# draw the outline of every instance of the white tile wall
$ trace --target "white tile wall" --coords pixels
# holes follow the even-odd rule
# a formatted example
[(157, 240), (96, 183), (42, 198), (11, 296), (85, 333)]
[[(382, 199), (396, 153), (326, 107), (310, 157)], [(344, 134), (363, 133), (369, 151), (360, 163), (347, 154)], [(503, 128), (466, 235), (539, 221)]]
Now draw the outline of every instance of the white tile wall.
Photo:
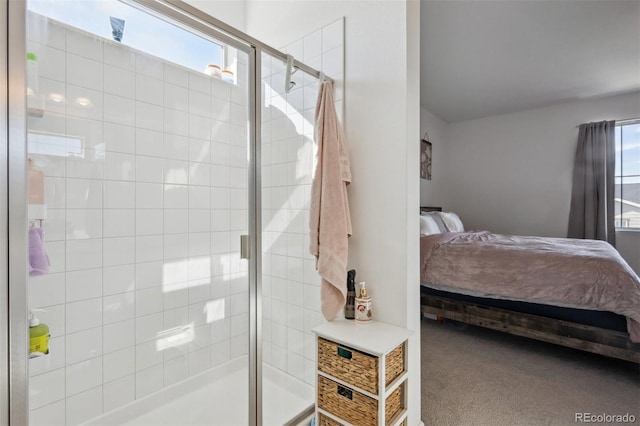
[(60, 401), (47, 405), (41, 408), (31, 409), (30, 413), (29, 422), (31, 426), (61, 426), (65, 425), (66, 419), (65, 400), (60, 400)]
[(67, 397), (66, 402), (66, 424), (79, 424), (99, 415), (103, 412), (103, 386), (97, 386), (95, 388)]
[(105, 412), (115, 409), (135, 400), (135, 375), (129, 375), (122, 378), (107, 382), (104, 385), (103, 392), (104, 404), (103, 408)]
[(66, 137), (68, 142), (30, 143), (29, 150), (37, 168), (45, 172), (45, 200), (50, 212), (45, 223), (46, 247), (52, 263), (49, 274), (29, 280), (29, 302), (42, 322), (51, 327), (50, 355), (30, 362), (30, 403), (32, 424), (78, 424), (247, 352), (247, 264), (239, 259), (239, 234), (246, 232), (247, 213), (246, 126), (248, 73), (239, 71), (237, 87), (173, 64), (167, 63), (109, 40), (104, 40), (31, 14), (28, 29), (29, 49), (39, 56), (40, 92), (61, 95), (61, 102), (47, 101), (44, 118), (29, 117), (29, 131)]
[[(294, 75), (295, 88), (288, 93), (284, 92), (284, 66), (281, 61), (263, 55), (263, 87), (265, 95), (263, 102), (262, 156), (263, 256), (263, 358), (265, 362), (288, 373), (302, 381), (315, 386), (315, 340), (311, 330), (324, 321), (320, 311), (320, 279), (315, 269), (315, 261), (308, 251), (308, 211), (315, 150), (313, 120), (318, 90), (317, 79), (300, 72)], [(342, 111), (342, 95), (344, 20), (340, 19), (286, 46), (284, 50), (312, 66), (319, 68), (334, 80), (334, 94), (339, 117)]]

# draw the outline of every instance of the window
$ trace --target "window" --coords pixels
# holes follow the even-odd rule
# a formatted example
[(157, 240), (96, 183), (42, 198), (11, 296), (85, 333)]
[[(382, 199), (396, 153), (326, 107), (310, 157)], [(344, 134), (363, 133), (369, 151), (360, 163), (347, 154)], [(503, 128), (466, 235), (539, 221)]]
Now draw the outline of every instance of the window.
[(623, 124), (616, 125), (615, 142), (616, 155), (615, 164), (615, 227), (620, 228), (640, 229), (640, 119), (632, 122), (627, 121)]
[(223, 66), (223, 47), (218, 44), (126, 4), (118, 0), (101, 0), (97, 1), (77, 0), (28, 0), (27, 4), (30, 11), (34, 12), (107, 39), (112, 40), (112, 31), (110, 17), (121, 19), (125, 21), (121, 43), (171, 62), (199, 71), (204, 72), (208, 64), (215, 64)]

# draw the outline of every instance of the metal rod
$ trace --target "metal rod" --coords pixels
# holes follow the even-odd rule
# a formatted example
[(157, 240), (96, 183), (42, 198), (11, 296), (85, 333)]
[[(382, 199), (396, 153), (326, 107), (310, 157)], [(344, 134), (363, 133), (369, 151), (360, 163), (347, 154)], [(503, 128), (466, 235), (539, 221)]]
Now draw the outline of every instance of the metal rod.
[(255, 331), (255, 335), (252, 342), (255, 350), (252, 354), (255, 364), (255, 397), (256, 425), (262, 425), (264, 413), (263, 398), (263, 372), (262, 343), (263, 339), (262, 328), (263, 315), (262, 306), (262, 208), (261, 204), (262, 192), (261, 169), (262, 162), (261, 158), (262, 128), (262, 106), (260, 101), (262, 97), (261, 73), (262, 67), (262, 52), (260, 48), (255, 48), (252, 64), (253, 68), (251, 85), (252, 93), (251, 111), (254, 120), (252, 138), (253, 163), (251, 169), (251, 178), (249, 195), (250, 215), (250, 231), (254, 236), (251, 246), (254, 256), (250, 259), (255, 278), (249, 282), (253, 298), (250, 311), (255, 315), (251, 320), (251, 324)]
[(250, 45), (249, 45), (204, 21), (189, 15), (189, 13), (181, 10), (176, 7), (161, 0), (118, 0), (121, 2), (151, 15), (158, 19), (162, 20), (217, 43), (223, 43), (244, 52), (248, 53), (252, 50)]
[(8, 1), (8, 142), (8, 179), (9, 191), (8, 195), (9, 291), (9, 383), (10, 400), (9, 415), (9, 425), (28, 425), (29, 400), (28, 395), (28, 349), (27, 298), (27, 231), (28, 227), (27, 192), (27, 143), (26, 139), (27, 117), (26, 92), (26, 21), (26, 1)]
[[(9, 269), (8, 234), (9, 230), (8, 223), (8, 194), (9, 190), (8, 177), (8, 107), (7, 95), (8, 87), (7, 72), (8, 42), (7, 37), (8, 19), (8, 0), (1, 0), (0, 5), (0, 24), (3, 30), (0, 34), (0, 114), (1, 118), (0, 123), (0, 172), (2, 183), (0, 187), (0, 210), (3, 214), (3, 218), (0, 224), (0, 271), (0, 310), (1, 314), (0, 319), (0, 376), (9, 377), (9, 333), (11, 321), (9, 314)], [(0, 380), (0, 425), (9, 424), (10, 402), (9, 380)]]
[(259, 403), (262, 382), (259, 372), (259, 362), (258, 345), (261, 337), (258, 327), (260, 319), (257, 311), (258, 299), (256, 283), (261, 272), (256, 268), (256, 262), (260, 254), (256, 245), (256, 238), (260, 231), (257, 228), (255, 219), (257, 212), (256, 201), (259, 188), (256, 184), (256, 174), (259, 168), (254, 153), (259, 140), (257, 115), (260, 105), (259, 99), (255, 94), (256, 87), (260, 69), (258, 52), (254, 48), (249, 55), (249, 75), (246, 83), (249, 87), (249, 93), (255, 96), (249, 96), (248, 111), (250, 118), (248, 147), (250, 155), (248, 157), (248, 190), (246, 194), (248, 203), (249, 216), (246, 224), (248, 232), (251, 237), (249, 241), (251, 254), (248, 258), (248, 297), (247, 302), (249, 306), (249, 334), (248, 338), (249, 356), (249, 379), (248, 400), (249, 420), (248, 424), (258, 426), (262, 424), (262, 414)]
[(262, 94), (262, 51), (255, 47), (253, 59), (253, 77), (251, 91), (253, 93), (251, 105), (253, 112), (253, 139), (252, 143), (253, 153), (252, 183), (254, 189), (249, 193), (253, 207), (253, 213), (251, 217), (251, 230), (254, 236), (251, 246), (254, 254), (251, 266), (255, 272), (255, 280), (249, 283), (255, 285), (254, 292), (255, 301), (253, 306), (255, 310), (254, 324), (256, 333), (255, 347), (256, 383), (256, 424), (260, 425), (264, 423), (263, 387), (262, 352), (262, 343), (263, 339), (262, 328), (262, 205), (262, 107), (260, 101)]
[(640, 118), (628, 118), (630, 119), (616, 120), (615, 119), (616, 125), (623, 125), (640, 123)]
[[(626, 125), (640, 123), (640, 118), (627, 118), (629, 119), (615, 120), (614, 120), (616, 125)], [(581, 125), (577, 125), (576, 128), (579, 128), (580, 126)], [(582, 124), (586, 124), (588, 123), (584, 123)]]
[[(255, 48), (258, 48), (264, 52), (285, 62), (286, 62), (286, 54), (247, 34), (213, 17), (190, 5), (181, 0), (164, 0), (164, 3), (168, 4), (181, 11), (186, 12), (200, 20), (221, 30), (229, 35), (246, 44)], [(293, 66), (305, 72), (310, 75), (320, 78), (321, 72), (299, 61), (294, 58)], [(325, 75), (324, 80), (333, 83), (333, 79)], [(147, 4), (147, 1), (142, 2)]]
[[(284, 426), (298, 426), (304, 422), (309, 423), (305, 421), (314, 415), (315, 409), (315, 404), (312, 404), (299, 413), (294, 417), (285, 423)], [(318, 420), (316, 420), (316, 424), (320, 424)]]

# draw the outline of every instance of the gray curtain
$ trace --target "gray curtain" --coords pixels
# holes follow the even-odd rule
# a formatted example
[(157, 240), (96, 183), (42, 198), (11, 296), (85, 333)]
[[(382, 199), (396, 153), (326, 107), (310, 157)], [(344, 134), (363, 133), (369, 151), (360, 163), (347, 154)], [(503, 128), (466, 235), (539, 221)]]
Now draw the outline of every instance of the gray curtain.
[(614, 179), (615, 163), (615, 121), (603, 121), (603, 122), (583, 124), (579, 126), (579, 133), (573, 173), (573, 183), (570, 209), (568, 233), (569, 238), (594, 239), (603, 240), (615, 245), (614, 203), (615, 185)]

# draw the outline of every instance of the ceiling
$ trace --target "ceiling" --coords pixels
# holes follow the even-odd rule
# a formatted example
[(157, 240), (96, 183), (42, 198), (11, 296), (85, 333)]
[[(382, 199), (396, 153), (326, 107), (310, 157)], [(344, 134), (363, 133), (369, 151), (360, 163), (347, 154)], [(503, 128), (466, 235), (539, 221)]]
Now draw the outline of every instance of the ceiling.
[(456, 122), (545, 106), (567, 101), (631, 92), (640, 89), (640, 1), (598, 0), (501, 0), (497, 1), (477, 0), (421, 0), (421, 105), (447, 122)]

